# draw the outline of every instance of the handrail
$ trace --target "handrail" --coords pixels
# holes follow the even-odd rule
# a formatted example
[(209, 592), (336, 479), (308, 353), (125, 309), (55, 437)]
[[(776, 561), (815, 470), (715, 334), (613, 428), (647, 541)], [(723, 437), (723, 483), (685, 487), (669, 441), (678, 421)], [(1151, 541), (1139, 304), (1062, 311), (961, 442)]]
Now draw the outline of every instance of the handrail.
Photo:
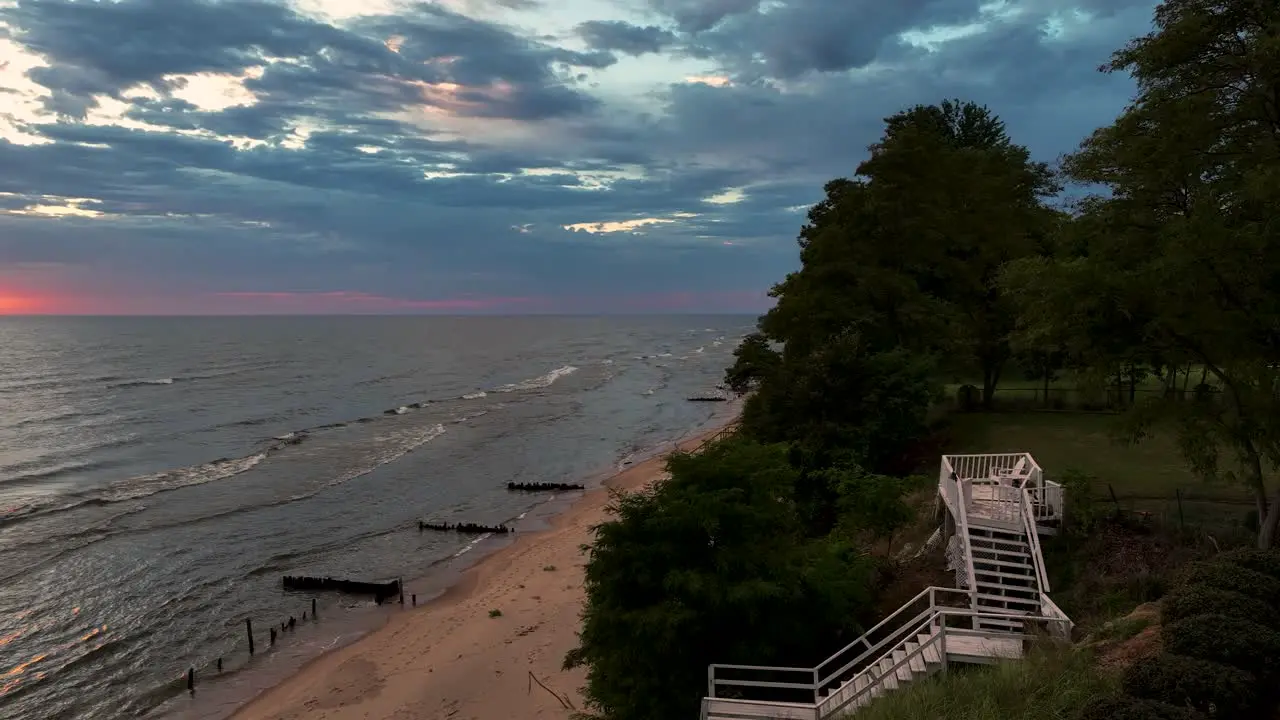
[(1029, 490), (1024, 487), (1021, 492), (1021, 513), (1023, 517), (1024, 532), (1026, 533), (1031, 551), (1032, 564), (1036, 575), (1039, 592), (1043, 595), (1050, 591), (1050, 587), (1040, 545), (1038, 529), (1033, 509), (1034, 505), (1030, 497)]
[(967, 502), (964, 496), (963, 488), (960, 484), (962, 480), (956, 479), (955, 482), (958, 495), (957, 532), (964, 546), (964, 554), (967, 576), (967, 584), (970, 595), (972, 607), (976, 607), (976, 588), (977, 582), (970, 540), (970, 532), (967, 511)]
[[(928, 614), (921, 613), (919, 622), (904, 626), (899, 630), (916, 629), (946, 617), (962, 617), (977, 620), (1003, 620), (1029, 622), (1063, 622), (1063, 619), (1045, 616), (1031, 616), (1015, 613), (999, 612), (942, 606), (934, 606)], [(799, 689), (813, 689), (815, 694), (813, 703), (786, 703), (784, 704), (804, 706), (810, 705), (819, 706), (822, 700), (817, 694), (821, 689), (821, 683), (775, 683), (740, 680), (712, 680), (709, 697), (717, 700), (734, 701), (740, 699), (734, 698), (719, 698), (714, 695), (714, 685), (721, 685), (752, 687), (785, 687)], [(1021, 633), (993, 631), (967, 630), (963, 628), (949, 628), (949, 631), (967, 634), (992, 635), (1005, 638), (1026, 638), (1031, 636)], [(743, 666), (711, 665), (711, 669), (718, 667), (757, 670), (770, 670), (769, 666)], [(915, 637), (909, 636), (889, 650), (879, 655), (877, 659), (881, 659)], [(800, 668), (779, 668), (801, 672), (815, 672), (817, 667), (808, 669)], [(755, 700), (741, 700), (745, 702), (762, 702)], [(955, 590), (947, 588), (930, 588), (942, 590)]]
[[(909, 664), (911, 659), (923, 653), (925, 649), (937, 641), (936, 637), (927, 643), (922, 644), (915, 650), (908, 653), (906, 658), (883, 672), (879, 672), (867, 686), (857, 691), (833, 708), (827, 708), (824, 712), (822, 705), (834, 697), (834, 695), (817, 702), (819, 718), (837, 712), (847, 706), (875, 685), (880, 683), (883, 677), (894, 675), (905, 664)], [(901, 650), (915, 637), (919, 635), (921, 630), (929, 627), (935, 621), (935, 615), (931, 614), (920, 624), (911, 625), (913, 632), (908, 633), (906, 637), (869, 666), (869, 670), (875, 667), (881, 659)]]

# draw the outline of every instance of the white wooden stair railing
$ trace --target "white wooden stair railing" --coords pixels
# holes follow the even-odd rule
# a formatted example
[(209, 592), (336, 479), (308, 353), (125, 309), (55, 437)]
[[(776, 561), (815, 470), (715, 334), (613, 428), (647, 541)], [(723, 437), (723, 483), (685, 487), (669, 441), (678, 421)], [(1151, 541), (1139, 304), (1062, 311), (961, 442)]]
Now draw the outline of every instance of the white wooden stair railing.
[[(862, 637), (814, 668), (796, 668), (714, 664), (709, 670), (708, 696), (703, 699), (701, 720), (823, 720), (858, 709), (883, 694), (944, 669), (950, 662), (985, 663), (1022, 657), (1024, 642), (1035, 635), (1027, 633), (996, 632), (979, 628), (980, 621), (1015, 621), (1042, 626), (1051, 636), (1062, 636), (1061, 625), (1071, 622), (1064, 617), (1031, 617), (937, 605), (936, 600), (940, 594), (957, 592), (953, 589), (934, 587), (923, 592), (890, 617), (896, 617), (928, 598), (929, 606), (876, 643)], [(794, 700), (761, 699), (761, 689), (794, 691), (805, 695)], [(791, 672), (798, 678), (793, 682), (742, 677), (724, 678), (726, 672), (766, 679)], [(858, 647), (866, 648), (853, 659), (835, 667), (842, 654)], [(734, 688), (740, 697), (725, 697), (723, 688)]]

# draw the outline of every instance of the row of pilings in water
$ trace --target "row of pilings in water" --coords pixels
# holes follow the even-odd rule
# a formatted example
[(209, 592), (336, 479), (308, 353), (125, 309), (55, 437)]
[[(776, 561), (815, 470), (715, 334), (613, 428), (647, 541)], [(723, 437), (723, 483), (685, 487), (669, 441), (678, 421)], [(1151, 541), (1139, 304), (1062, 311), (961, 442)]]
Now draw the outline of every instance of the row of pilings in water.
[[(400, 605), (406, 603), (402, 579), (380, 583), (311, 576), (282, 576), (282, 587), (286, 590), (301, 590), (328, 591), (362, 595), (372, 595), (378, 605), (398, 596)], [(515, 531), (504, 524), (490, 525), (469, 522), (451, 523), (434, 523), (418, 521), (419, 532), (427, 530), (468, 534), (509, 534)], [(531, 482), (507, 482), (507, 490), (519, 492), (560, 492), (585, 490), (585, 485), (573, 483)], [(300, 620), (295, 615), (281, 622), (278, 630), (274, 625), (268, 628), (269, 645), (273, 647), (281, 636), (295, 630)], [(245, 627), (250, 657), (256, 653), (256, 646), (252, 619), (245, 618)], [(310, 614), (305, 609), (301, 614), (301, 622), (318, 622), (317, 601), (312, 597)], [(186, 687), (189, 692), (195, 693), (196, 672), (193, 666), (186, 673)], [(215, 664), (217, 672), (223, 672), (223, 657), (218, 657)], [(411, 604), (416, 607), (416, 594), (411, 594)]]
[(419, 532), (428, 530), (444, 532), (455, 532), (467, 534), (507, 534), (515, 531), (505, 525), (485, 525), (474, 523), (433, 523), (418, 521)]

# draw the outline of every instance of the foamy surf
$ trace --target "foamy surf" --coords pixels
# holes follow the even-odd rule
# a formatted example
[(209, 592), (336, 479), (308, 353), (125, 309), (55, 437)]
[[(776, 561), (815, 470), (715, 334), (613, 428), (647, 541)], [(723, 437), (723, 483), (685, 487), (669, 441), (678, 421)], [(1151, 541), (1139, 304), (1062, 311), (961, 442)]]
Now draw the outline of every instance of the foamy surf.
[(484, 391), (478, 391), (471, 393), (465, 394), (461, 396), (463, 400), (468, 400), (481, 399), (487, 397), (487, 393)]
[(550, 386), (560, 379), (576, 372), (578, 367), (567, 365), (555, 369), (541, 376), (515, 383), (505, 385), (495, 388), (495, 392), (514, 392), (524, 390), (542, 389)]

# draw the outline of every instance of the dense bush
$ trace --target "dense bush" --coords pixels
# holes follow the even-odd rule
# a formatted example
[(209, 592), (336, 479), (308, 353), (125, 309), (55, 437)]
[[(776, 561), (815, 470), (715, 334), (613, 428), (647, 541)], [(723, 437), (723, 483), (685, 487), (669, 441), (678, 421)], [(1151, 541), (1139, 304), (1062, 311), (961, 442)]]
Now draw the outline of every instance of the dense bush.
[(1220, 560), (1188, 563), (1180, 575), (1179, 585), (1186, 586), (1198, 584), (1205, 584), (1219, 589), (1237, 592), (1262, 601), (1272, 606), (1280, 606), (1280, 580), (1251, 569)]
[(1167, 652), (1223, 663), (1252, 673), (1265, 682), (1277, 676), (1277, 665), (1280, 661), (1280, 633), (1251, 621), (1223, 615), (1204, 614), (1162, 626), (1162, 639)]
[(1162, 619), (1163, 623), (1174, 623), (1193, 616), (1205, 614), (1223, 615), (1252, 621), (1280, 631), (1280, 619), (1267, 603), (1241, 593), (1204, 584), (1181, 585), (1163, 598)]
[(833, 538), (808, 539), (790, 497), (796, 478), (785, 449), (729, 437), (695, 454), (673, 455), (667, 464), (671, 477), (649, 491), (622, 496), (614, 502), (614, 519), (599, 526), (585, 572), (587, 594), (579, 645), (566, 658), (566, 666), (587, 665), (586, 696), (593, 709), (614, 720), (650, 720), (696, 716), (710, 663), (754, 663), (779, 666), (808, 666), (860, 629), (856, 625), (869, 617), (876, 581), (874, 564), (853, 546)]
[(1280, 550), (1260, 550), (1253, 548), (1241, 548), (1218, 555), (1215, 560), (1226, 562), (1264, 574), (1276, 580), (1280, 580)]
[(1115, 695), (1096, 699), (1086, 704), (1079, 715), (1079, 720), (1204, 720), (1207, 716), (1190, 708), (1143, 698), (1138, 698), (1127, 695)]
[(1125, 692), (1135, 697), (1160, 701), (1177, 706), (1189, 706), (1214, 717), (1225, 718), (1257, 717), (1258, 705), (1255, 676), (1243, 670), (1208, 660), (1169, 653), (1163, 653), (1152, 660), (1130, 666), (1124, 674), (1122, 683)]

